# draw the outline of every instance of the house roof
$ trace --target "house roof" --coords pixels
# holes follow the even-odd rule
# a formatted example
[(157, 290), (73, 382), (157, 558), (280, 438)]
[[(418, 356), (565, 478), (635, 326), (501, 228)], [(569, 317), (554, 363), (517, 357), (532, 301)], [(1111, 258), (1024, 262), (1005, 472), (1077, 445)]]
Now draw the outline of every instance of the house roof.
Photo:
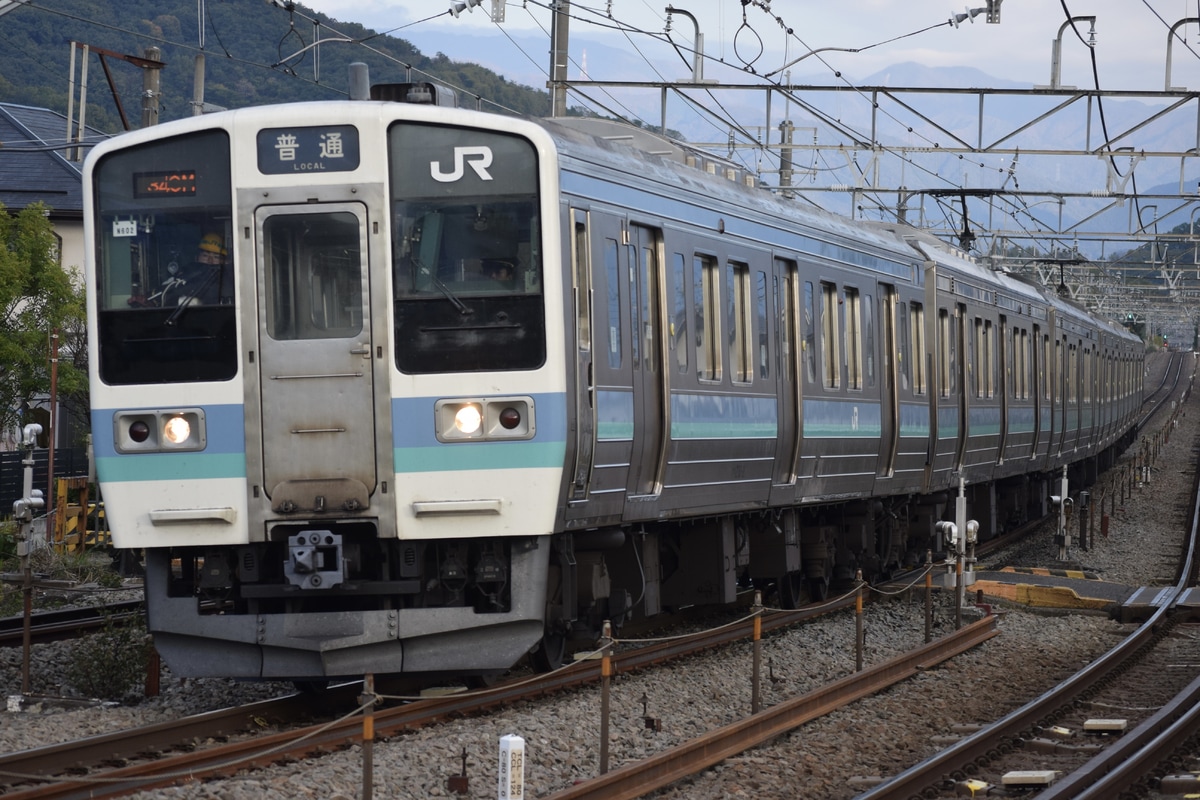
[[(82, 218), (82, 161), (69, 161), (67, 149), (58, 149), (67, 139), (67, 121), (63, 114), (47, 109), (0, 103), (0, 202), (12, 213), (41, 200), (51, 208), (51, 217)], [(88, 142), (95, 143), (101, 135), (98, 131), (88, 128)]]

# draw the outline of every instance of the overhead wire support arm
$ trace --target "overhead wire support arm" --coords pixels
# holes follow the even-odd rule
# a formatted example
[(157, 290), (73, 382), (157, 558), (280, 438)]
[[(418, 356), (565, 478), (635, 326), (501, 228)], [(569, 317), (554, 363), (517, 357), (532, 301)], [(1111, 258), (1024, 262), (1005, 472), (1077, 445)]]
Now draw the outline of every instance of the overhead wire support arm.
[(705, 80), (704, 75), (704, 35), (701, 31), (697, 19), (688, 11), (668, 5), (665, 10), (668, 15), (667, 20), (667, 31), (669, 32), (672, 15), (677, 14), (684, 16), (690, 20), (694, 27), (693, 51), (692, 82), (697, 84), (710, 83), (716, 83), (716, 80)]

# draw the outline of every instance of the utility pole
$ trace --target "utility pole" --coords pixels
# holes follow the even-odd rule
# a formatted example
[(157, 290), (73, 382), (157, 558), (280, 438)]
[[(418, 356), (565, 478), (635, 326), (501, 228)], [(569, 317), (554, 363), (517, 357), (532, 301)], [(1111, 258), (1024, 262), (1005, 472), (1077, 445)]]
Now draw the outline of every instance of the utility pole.
[[(160, 77), (160, 66), (149, 65), (144, 69), (143, 78), (142, 109), (142, 128), (147, 128), (157, 124), (159, 119)], [(144, 50), (144, 55), (147, 60), (154, 62), (160, 62), (161, 49), (152, 45)]]
[(549, 88), (551, 89), (552, 100), (551, 117), (566, 116), (566, 111), (569, 22), (570, 0), (557, 0), (551, 4), (554, 15), (551, 37), (551, 67)]

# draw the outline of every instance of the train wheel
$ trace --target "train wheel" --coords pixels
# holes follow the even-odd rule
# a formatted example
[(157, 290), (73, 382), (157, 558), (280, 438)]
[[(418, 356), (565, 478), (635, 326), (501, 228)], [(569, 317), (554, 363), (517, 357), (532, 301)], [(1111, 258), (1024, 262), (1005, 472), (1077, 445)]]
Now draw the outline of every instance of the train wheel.
[(566, 651), (566, 636), (562, 633), (554, 633), (546, 632), (540, 642), (531, 652), (530, 657), (534, 669), (539, 672), (550, 672), (561, 667), (564, 663)]
[(827, 598), (829, 587), (829, 582), (828, 578), (822, 577), (812, 577), (807, 580), (808, 586), (808, 594), (812, 601), (817, 602), (823, 601)]
[(797, 609), (803, 604), (805, 597), (805, 580), (801, 572), (790, 572), (780, 577), (776, 584), (778, 599), (781, 607), (785, 609)]
[(499, 673), (487, 673), (487, 674), (467, 676), (463, 681), (469, 690), (475, 691), (488, 689), (495, 685), (502, 675)]

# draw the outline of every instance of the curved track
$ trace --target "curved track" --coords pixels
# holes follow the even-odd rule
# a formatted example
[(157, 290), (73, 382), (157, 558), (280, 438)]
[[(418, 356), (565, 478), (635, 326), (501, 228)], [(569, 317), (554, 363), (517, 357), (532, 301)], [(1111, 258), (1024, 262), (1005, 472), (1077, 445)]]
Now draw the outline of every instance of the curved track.
[[(857, 800), (906, 800), (914, 797), (931, 798), (960, 795), (965, 791), (981, 791), (967, 786), (967, 777), (991, 771), (990, 762), (1003, 762), (1005, 754), (1038, 740), (1083, 697), (1103, 687), (1110, 692), (1124, 680), (1132, 681), (1129, 694), (1149, 683), (1161, 682), (1162, 668), (1153, 673), (1159, 678), (1136, 675), (1136, 664), (1153, 659), (1156, 645), (1161, 645), (1178, 620), (1172, 618), (1182, 597), (1195, 582), (1197, 541), (1200, 536), (1200, 484), (1193, 484), (1191, 521), (1175, 584), (1164, 592), (1152, 616), (1121, 643), (1064, 682), (1001, 719), (859, 796)], [(1172, 697), (1151, 702), (1158, 709), (1092, 757), (1076, 759), (1063, 776), (1035, 795), (1039, 798), (1073, 799), (1114, 797), (1141, 780), (1183, 742), (1200, 729), (1200, 679), (1181, 687), (1177, 684)], [(1174, 392), (1154, 404), (1159, 409)], [(1172, 386), (1178, 386), (1179, 374), (1177, 370)]]

